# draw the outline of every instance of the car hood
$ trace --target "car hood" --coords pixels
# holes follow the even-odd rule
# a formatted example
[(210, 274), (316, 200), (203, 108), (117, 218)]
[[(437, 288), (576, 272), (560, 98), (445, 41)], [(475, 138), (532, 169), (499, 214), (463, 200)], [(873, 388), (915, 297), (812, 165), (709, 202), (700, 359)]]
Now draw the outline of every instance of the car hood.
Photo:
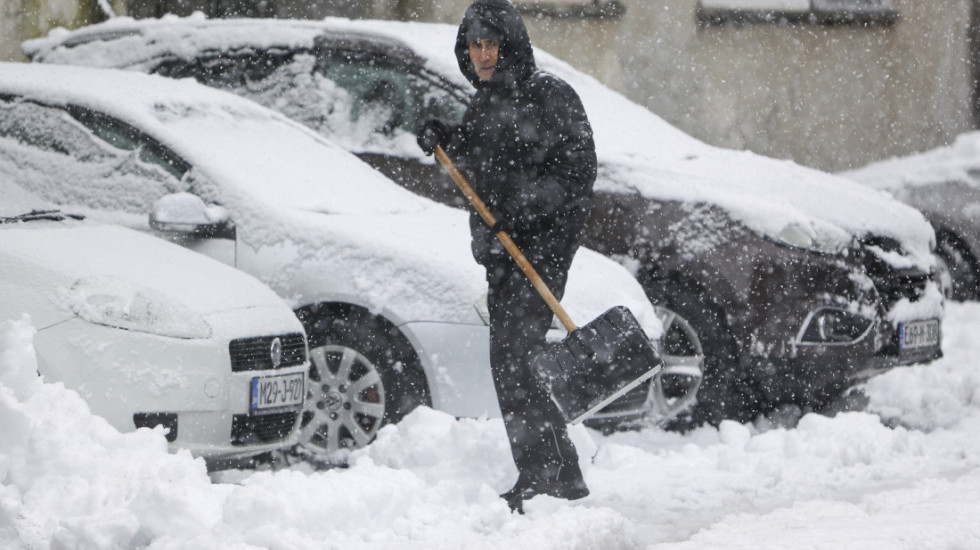
[[(66, 309), (82, 307), (84, 302), (101, 295), (123, 299), (133, 307), (145, 299), (155, 306), (177, 309), (201, 316), (241, 309), (270, 307), (289, 312), (280, 298), (254, 278), (193, 252), (123, 227), (88, 223), (37, 221), (0, 226), (0, 255), (21, 267), (19, 275), (28, 282), (33, 277), (56, 284), (50, 297)], [(297, 330), (299, 324), (285, 328)]]

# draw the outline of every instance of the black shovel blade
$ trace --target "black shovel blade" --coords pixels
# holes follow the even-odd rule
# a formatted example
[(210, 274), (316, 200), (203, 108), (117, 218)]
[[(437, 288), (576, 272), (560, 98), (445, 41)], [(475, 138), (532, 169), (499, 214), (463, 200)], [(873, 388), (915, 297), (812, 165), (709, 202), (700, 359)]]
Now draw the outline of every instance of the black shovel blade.
[(617, 306), (607, 311), (587, 325), (572, 332), (562, 342), (551, 345), (532, 360), (532, 369), (543, 383), (567, 421), (574, 424), (582, 421), (638, 385), (657, 374), (663, 367), (663, 361), (658, 351), (647, 337), (631, 312), (623, 306)]

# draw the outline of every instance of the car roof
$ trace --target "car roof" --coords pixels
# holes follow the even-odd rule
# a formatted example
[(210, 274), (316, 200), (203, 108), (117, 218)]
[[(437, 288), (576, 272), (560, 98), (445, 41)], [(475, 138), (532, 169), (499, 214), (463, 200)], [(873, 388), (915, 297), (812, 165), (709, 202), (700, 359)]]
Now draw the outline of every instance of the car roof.
[[(126, 17), (115, 18), (103, 23), (85, 27), (69, 32), (63, 29), (55, 30), (47, 37), (26, 41), (22, 46), (23, 53), (33, 60), (44, 61), (46, 54), (55, 49), (74, 49), (97, 48), (99, 43), (117, 42), (138, 43), (139, 47), (126, 50), (131, 56), (121, 63), (126, 67), (160, 57), (171, 56), (189, 58), (201, 52), (241, 48), (256, 49), (310, 49), (321, 47), (370, 51), (398, 58), (409, 63), (423, 65), (425, 60), (416, 54), (413, 49), (393, 36), (348, 27), (344, 19), (330, 18), (320, 21), (287, 19), (206, 19), (198, 12), (186, 18), (169, 16), (159, 19), (134, 19)], [(235, 43), (240, 36), (249, 36), (248, 43)], [(113, 60), (108, 66), (120, 67), (120, 60)], [(89, 65), (100, 66), (95, 60), (89, 60)]]

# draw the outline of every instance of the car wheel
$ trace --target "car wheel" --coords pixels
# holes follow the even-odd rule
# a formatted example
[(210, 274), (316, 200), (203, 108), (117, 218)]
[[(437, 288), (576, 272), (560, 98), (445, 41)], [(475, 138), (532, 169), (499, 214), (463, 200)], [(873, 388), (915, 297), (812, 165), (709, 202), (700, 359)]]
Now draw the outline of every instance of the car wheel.
[(940, 262), (939, 271), (940, 278), (947, 272), (950, 286), (943, 289), (949, 293), (949, 298), (956, 301), (976, 300), (980, 291), (980, 271), (975, 260), (958, 237), (949, 231), (938, 231), (937, 236), (937, 244), (936, 255)]
[(703, 356), (703, 378), (693, 399), (694, 404), (666, 424), (667, 429), (689, 429), (706, 423), (717, 425), (723, 420), (747, 421), (754, 417), (758, 405), (750, 384), (740, 372), (737, 347), (728, 327), (723, 310), (708, 300), (704, 293), (688, 285), (676, 285), (667, 288), (665, 295), (669, 308), (682, 317), (699, 338)]
[(350, 450), (365, 446), (373, 440), (382, 426), (399, 421), (418, 405), (429, 405), (429, 394), (425, 380), (413, 353), (391, 336), (384, 323), (366, 314), (340, 316), (323, 316), (306, 323), (310, 350), (310, 368), (307, 394), (301, 423), (300, 444), (305, 451), (314, 454), (319, 460), (342, 461)]
[(697, 394), (703, 379), (704, 353), (700, 338), (697, 332), (687, 319), (675, 311), (663, 306), (656, 306), (656, 312), (663, 325), (664, 335), (661, 344), (661, 354), (664, 361), (664, 368), (653, 378), (650, 389), (651, 410), (644, 419), (646, 423), (664, 425), (679, 415), (690, 410), (696, 400)]
[[(640, 429), (651, 426), (664, 426), (681, 413), (690, 409), (694, 402), (703, 377), (703, 367), (704, 357), (700, 340), (692, 325), (682, 316), (666, 307), (656, 306), (655, 311), (663, 326), (664, 335), (661, 341), (660, 353), (664, 363), (663, 369), (647, 383), (637, 387), (634, 391), (644, 391), (644, 412), (640, 417), (632, 413), (617, 415), (617, 411), (622, 409), (618, 400), (597, 413), (598, 418), (587, 419), (584, 424), (607, 434), (621, 430)], [(631, 392), (620, 398), (627, 401), (627, 407), (633, 409)]]

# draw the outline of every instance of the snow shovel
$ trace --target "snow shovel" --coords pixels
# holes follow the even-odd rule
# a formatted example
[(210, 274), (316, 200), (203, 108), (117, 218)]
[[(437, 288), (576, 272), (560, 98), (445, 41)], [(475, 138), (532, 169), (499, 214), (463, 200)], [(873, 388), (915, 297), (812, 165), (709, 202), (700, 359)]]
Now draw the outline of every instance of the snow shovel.
[[(569, 333), (562, 342), (551, 345), (532, 360), (532, 367), (536, 376), (541, 380), (567, 422), (575, 424), (587, 419), (601, 409), (641, 383), (657, 374), (663, 367), (663, 361), (658, 351), (646, 336), (632, 313), (624, 306), (613, 307), (583, 327), (578, 328), (556, 298), (508, 234), (501, 230), (495, 234)], [(486, 223), (492, 228), (496, 223), (495, 218), (441, 147), (437, 145), (435, 149), (436, 157)]]

